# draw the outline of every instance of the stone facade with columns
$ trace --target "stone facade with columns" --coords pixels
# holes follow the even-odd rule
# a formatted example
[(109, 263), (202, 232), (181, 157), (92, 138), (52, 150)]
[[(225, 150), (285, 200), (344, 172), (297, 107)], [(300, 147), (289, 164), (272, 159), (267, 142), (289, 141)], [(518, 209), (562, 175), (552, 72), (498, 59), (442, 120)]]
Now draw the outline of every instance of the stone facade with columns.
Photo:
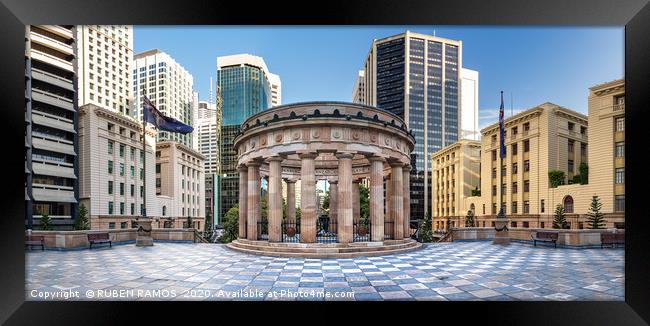
[[(246, 120), (234, 142), (239, 157), (240, 177), (240, 207), (245, 204), (245, 209), (240, 209), (239, 238), (249, 241), (267, 240), (271, 243), (287, 242), (288, 237), (298, 237), (300, 243), (309, 244), (321, 242), (325, 229), (317, 217), (316, 184), (319, 180), (327, 180), (330, 190), (329, 233), (335, 234), (338, 246), (356, 242), (384, 242), (388, 240), (410, 240), (408, 181), (410, 168), (410, 154), (415, 144), (414, 137), (408, 130), (403, 120), (389, 112), (365, 105), (335, 102), (308, 102), (276, 107), (257, 114)], [(370, 216), (367, 221), (361, 221), (360, 210), (359, 183), (370, 183)], [(268, 178), (268, 221), (262, 221), (260, 206), (261, 178)], [(283, 180), (286, 184), (287, 202), (286, 216), (283, 216), (282, 206)], [(299, 180), (301, 184), (300, 203), (295, 203), (295, 183)], [(301, 216), (297, 226), (294, 206), (301, 208)], [(391, 216), (393, 223), (386, 223), (385, 214)], [(392, 198), (384, 201), (384, 191)]]

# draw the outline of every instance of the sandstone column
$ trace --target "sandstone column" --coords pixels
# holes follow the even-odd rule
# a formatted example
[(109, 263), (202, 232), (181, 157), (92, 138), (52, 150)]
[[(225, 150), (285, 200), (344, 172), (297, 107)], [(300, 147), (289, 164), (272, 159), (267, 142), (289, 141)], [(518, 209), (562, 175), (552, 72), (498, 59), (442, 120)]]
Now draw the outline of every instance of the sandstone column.
[(394, 239), (404, 239), (404, 222), (403, 199), (402, 193), (403, 189), (403, 185), (402, 180), (403, 176), (402, 171), (402, 163), (391, 163), (391, 183), (392, 187), (391, 214), (394, 224)]
[(247, 202), (247, 239), (252, 240), (257, 240), (258, 235), (257, 232), (257, 223), (261, 215), (260, 204), (260, 177), (259, 168), (260, 164), (257, 162), (250, 162), (248, 165), (248, 179)]
[(353, 222), (352, 188), (353, 187), (352, 180), (352, 154), (343, 153), (335, 155), (337, 156), (339, 165), (338, 166), (338, 215), (337, 213), (338, 239), (338, 243), (347, 243), (352, 242)]
[(371, 165), (370, 168), (370, 210), (371, 232), (371, 241), (384, 241), (384, 206), (383, 179), (383, 163), (384, 159), (379, 157), (371, 157), (369, 160)]
[(269, 159), (269, 172), (268, 195), (268, 230), (269, 242), (280, 242), (282, 239), (281, 225), (282, 221), (282, 170), (281, 166), (282, 158), (278, 156), (274, 156)]
[(241, 165), (238, 169), (239, 173), (239, 236), (237, 236), (241, 239), (245, 239), (247, 232), (247, 215), (248, 187), (248, 169), (245, 165)]
[(403, 199), (404, 225), (404, 238), (410, 238), (410, 173), (411, 169), (410, 164), (406, 164), (402, 169), (402, 173), (403, 177), (402, 176), (403, 189), (402, 193)]
[[(287, 179), (286, 181), (287, 187), (287, 210), (286, 223), (295, 223), (296, 215), (296, 207), (295, 198), (296, 200), (295, 191), (295, 185), (296, 181)], [(296, 227), (295, 225), (292, 227)]]
[(353, 219), (354, 223), (358, 223), (360, 219), (360, 192), (359, 188), (360, 180), (355, 178), (352, 182), (352, 199), (353, 215)]
[(317, 212), (316, 195), (315, 164), (314, 160), (318, 155), (315, 153), (303, 153), (299, 155), (301, 162), (301, 203), (300, 242), (308, 243), (312, 243), (316, 242), (316, 216)]
[(333, 228), (337, 225), (338, 203), (338, 180), (329, 180), (330, 188), (329, 200), (330, 214), (330, 225), (329, 230), (334, 233), (338, 231)]
[(390, 174), (386, 176), (385, 185), (386, 192), (385, 205), (385, 221), (390, 223), (385, 226), (385, 233), (391, 235), (391, 239), (395, 239), (394, 234), (393, 215), (392, 217), (391, 212), (392, 192), (391, 176)]

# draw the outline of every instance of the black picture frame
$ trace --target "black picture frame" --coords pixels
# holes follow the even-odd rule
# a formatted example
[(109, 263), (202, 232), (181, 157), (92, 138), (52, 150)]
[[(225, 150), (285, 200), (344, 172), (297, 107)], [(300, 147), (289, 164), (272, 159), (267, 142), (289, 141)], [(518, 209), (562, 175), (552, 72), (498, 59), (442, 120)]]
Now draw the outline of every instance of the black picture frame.
[[(75, 0), (51, 1), (17, 0), (2, 0), (0, 7), (0, 33), (2, 41), (0, 83), (3, 144), (2, 207), (0, 217), (0, 321), (10, 325), (37, 324), (99, 324), (162, 319), (168, 321), (169, 316), (182, 317), (185, 324), (193, 317), (208, 317), (211, 321), (249, 323), (253, 320), (302, 323), (321, 320), (322, 311), (331, 309), (334, 323), (344, 323), (344, 317), (356, 322), (386, 321), (412, 324), (423, 318), (425, 323), (452, 322), (472, 320), (490, 324), (560, 325), (643, 325), (650, 322), (650, 279), (649, 220), (645, 202), (650, 176), (646, 168), (647, 129), (650, 113), (650, 7), (647, 0), (607, 0), (581, 1), (551, 0), (529, 1), (518, 0), (486, 1), (477, 0), (433, 1), (359, 1), (294, 2), (283, 4), (276, 1), (255, 4), (244, 1), (190, 1), (178, 2), (166, 0), (115, 1)], [(267, 24), (294, 25), (382, 25), (389, 24), (412, 25), (542, 25), (625, 26), (626, 139), (627, 175), (625, 277), (625, 302), (436, 302), (422, 303), (398, 302), (399, 307), (388, 307), (388, 303), (350, 303), (312, 306), (301, 302), (284, 303), (223, 302), (198, 305), (194, 303), (40, 302), (25, 302), (25, 254), (23, 246), (24, 218), (24, 181), (22, 175), (23, 163), (18, 153), (24, 149), (24, 26), (33, 24), (93, 24), (174, 25), (179, 24), (208, 25), (263, 25)], [(232, 308), (244, 308), (241, 312), (233, 313)], [(296, 314), (305, 314), (299, 319), (290, 317)]]

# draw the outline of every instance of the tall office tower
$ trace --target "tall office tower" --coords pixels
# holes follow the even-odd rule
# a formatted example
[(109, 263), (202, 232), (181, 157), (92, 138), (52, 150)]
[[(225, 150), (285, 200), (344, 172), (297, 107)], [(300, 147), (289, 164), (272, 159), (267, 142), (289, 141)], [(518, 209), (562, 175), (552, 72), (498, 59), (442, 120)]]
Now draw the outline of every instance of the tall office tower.
[(78, 80), (78, 107), (87, 104), (93, 104), (134, 118), (132, 82), (129, 73), (132, 69), (133, 59), (133, 27), (126, 25), (78, 25), (76, 29), (76, 43), (78, 55), (76, 65)]
[(353, 87), (352, 98), (352, 102), (355, 103), (364, 103), (363, 100), (365, 96), (365, 72), (364, 70), (360, 70), (359, 69), (358, 74)]
[(281, 81), (279, 76), (275, 74), (269, 72), (268, 76), (271, 92), (271, 106), (278, 106), (282, 104), (281, 97)]
[(461, 71), (461, 95), (460, 118), (461, 127), (460, 132), (459, 139), (480, 140), (480, 131), (478, 128), (478, 111), (479, 79), (479, 75), (478, 71), (462, 68)]
[(278, 103), (281, 98), (280, 77), (271, 77), (263, 58), (247, 54), (241, 54), (219, 57), (217, 59), (217, 84), (222, 96), (221, 158), (221, 175), (226, 177), (222, 180), (221, 195), (222, 200), (220, 216), (224, 215), (232, 206), (238, 202), (239, 190), (239, 173), (237, 169), (237, 154), (233, 146), (233, 142), (244, 120), (251, 116), (268, 108), (273, 105), (273, 85), (276, 85)]
[(192, 94), (191, 109), (192, 107), (192, 126), (194, 126), (194, 129), (192, 133), (192, 149), (198, 151), (199, 151), (198, 129), (197, 126), (199, 118), (199, 97), (198, 92), (193, 91)]
[[(135, 101), (136, 115), (142, 120), (142, 107), (143, 95), (147, 96), (156, 107), (165, 115), (176, 119), (188, 125), (192, 125), (193, 77), (188, 71), (167, 54), (157, 49), (153, 49), (134, 55), (133, 74), (133, 86)], [(192, 134), (173, 133), (162, 131), (157, 134), (157, 141), (171, 140), (179, 142), (186, 146), (191, 148), (193, 144)]]
[(78, 191), (77, 80), (75, 69), (76, 48), (75, 41), (75, 27), (70, 25), (53, 25), (51, 26), (26, 26), (25, 43), (25, 122), (26, 126), (25, 143), (25, 173), (26, 177), (25, 202), (26, 215), (25, 220), (26, 228), (40, 227), (41, 217), (46, 213), (51, 219), (55, 229), (72, 229), (75, 221), (79, 195)]
[(431, 189), (431, 169), (427, 157), (444, 147), (457, 141), (459, 136), (460, 86), (462, 59), (462, 42), (443, 38), (406, 31), (401, 34), (374, 40), (364, 64), (364, 77), (365, 93), (360, 103), (371, 105), (391, 112), (403, 118), (409, 128), (414, 134), (416, 141), (415, 148), (411, 156), (411, 218), (423, 218), (431, 209), (430, 197)]

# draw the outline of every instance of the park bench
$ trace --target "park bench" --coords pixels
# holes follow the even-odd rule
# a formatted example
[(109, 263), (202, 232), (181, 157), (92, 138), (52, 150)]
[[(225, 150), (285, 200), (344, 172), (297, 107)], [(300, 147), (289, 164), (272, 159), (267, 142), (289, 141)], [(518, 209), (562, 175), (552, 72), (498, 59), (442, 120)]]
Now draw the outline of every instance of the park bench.
[(557, 242), (559, 234), (559, 232), (555, 231), (537, 231), (533, 234), (531, 234), (531, 237), (534, 242), (534, 246), (536, 246), (536, 242), (538, 241), (543, 242), (552, 242), (554, 243), (554, 247), (557, 248)]
[(601, 233), (601, 248), (603, 248), (605, 244), (606, 245), (611, 245), (613, 249), (614, 247), (615, 249), (616, 244), (625, 244), (625, 233)]
[(112, 247), (112, 243), (110, 239), (109, 233), (88, 233), (87, 236), (90, 247), (90, 249), (92, 249), (92, 245), (95, 244), (99, 244), (108, 243), (110, 247)]
[(40, 246), (43, 251), (44, 249), (44, 236), (25, 235), (25, 245), (29, 247), (31, 250), (32, 246)]

